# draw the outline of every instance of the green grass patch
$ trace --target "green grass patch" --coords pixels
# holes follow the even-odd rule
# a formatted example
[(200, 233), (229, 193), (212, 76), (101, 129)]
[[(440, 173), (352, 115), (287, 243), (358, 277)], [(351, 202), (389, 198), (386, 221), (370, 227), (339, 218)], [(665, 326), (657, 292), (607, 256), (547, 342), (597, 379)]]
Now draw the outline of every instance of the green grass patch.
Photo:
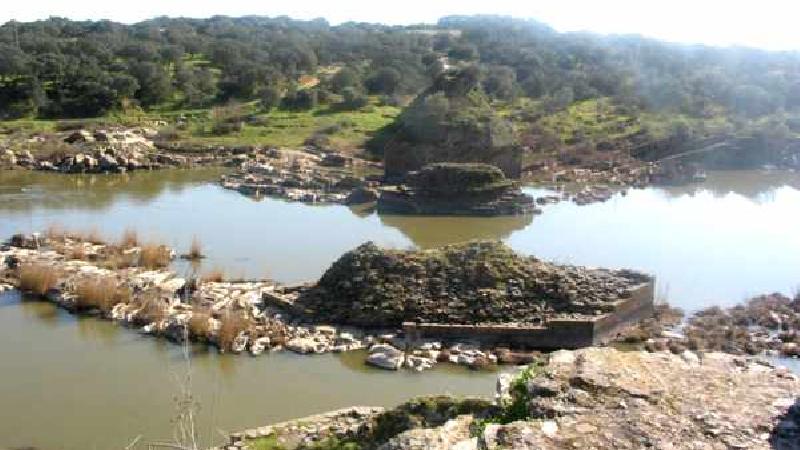
[(257, 438), (257, 439), (247, 441), (247, 450), (285, 450), (285, 447), (279, 444), (277, 440), (277, 436), (273, 435), (269, 435), (269, 436)]

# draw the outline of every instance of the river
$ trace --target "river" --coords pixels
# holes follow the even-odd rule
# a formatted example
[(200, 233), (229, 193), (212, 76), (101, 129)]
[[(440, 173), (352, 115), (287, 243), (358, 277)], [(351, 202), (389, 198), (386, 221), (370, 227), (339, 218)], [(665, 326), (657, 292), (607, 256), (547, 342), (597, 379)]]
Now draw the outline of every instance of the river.
[[(545, 207), (542, 215), (533, 217), (469, 218), (380, 216), (368, 211), (338, 206), (311, 206), (271, 199), (254, 200), (214, 185), (220, 170), (195, 170), (104, 176), (68, 176), (29, 172), (0, 172), (0, 236), (43, 229), (52, 224), (79, 230), (95, 229), (108, 238), (116, 238), (127, 228), (137, 229), (144, 240), (159, 241), (185, 251), (196, 235), (209, 256), (201, 270), (223, 269), (230, 277), (270, 277), (283, 282), (314, 280), (342, 253), (367, 240), (394, 247), (429, 247), (476, 238), (500, 238), (519, 251), (557, 262), (642, 269), (657, 276), (658, 295), (689, 311), (714, 304), (729, 305), (755, 294), (776, 291), (790, 293), (800, 285), (800, 175), (782, 172), (711, 172), (706, 183), (696, 186), (634, 190), (605, 202), (581, 207), (566, 202)], [(101, 320), (76, 318), (45, 303), (22, 301), (16, 293), (0, 294), (0, 406), (0, 448), (25, 446), (72, 450), (121, 448), (141, 434), (146, 440), (169, 439), (177, 377), (184, 369), (180, 349)], [(443, 367), (424, 374), (382, 372), (363, 367), (361, 355), (304, 357), (280, 353), (257, 358), (221, 356), (196, 349), (193, 359), (194, 386), (200, 405), (200, 431), (204, 442), (219, 440), (220, 433), (354, 404), (392, 405), (414, 395), (449, 392), (458, 395), (490, 395), (495, 374)]]

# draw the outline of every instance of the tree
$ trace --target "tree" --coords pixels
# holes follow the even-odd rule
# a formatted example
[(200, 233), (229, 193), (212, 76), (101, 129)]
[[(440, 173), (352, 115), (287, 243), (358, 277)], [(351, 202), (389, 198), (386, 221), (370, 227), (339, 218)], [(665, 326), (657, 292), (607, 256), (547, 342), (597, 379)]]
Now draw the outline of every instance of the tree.
[(361, 84), (361, 77), (356, 71), (348, 67), (344, 67), (334, 74), (330, 81), (331, 90), (335, 93), (339, 94), (343, 94), (346, 88), (360, 88)]
[(343, 102), (339, 105), (346, 109), (355, 110), (361, 108), (365, 106), (369, 103), (368, 97), (364, 93), (358, 89), (354, 87), (346, 87), (343, 92)]
[(508, 100), (514, 96), (516, 88), (516, 73), (511, 67), (504, 66), (490, 68), (489, 73), (483, 84), (485, 92), (491, 96), (499, 99)]
[(152, 106), (163, 102), (170, 98), (173, 91), (170, 77), (166, 72), (163, 67), (156, 63), (148, 62), (140, 62), (132, 64), (131, 69), (131, 74), (136, 78), (139, 85), (139, 89), (136, 94), (136, 98), (140, 101), (143, 106)]
[(400, 71), (390, 67), (386, 67), (377, 70), (366, 80), (366, 86), (371, 93), (380, 94), (392, 95), (396, 93), (400, 85), (401, 79)]
[(280, 105), (281, 99), (282, 97), (280, 89), (274, 85), (270, 85), (263, 88), (262, 89), (259, 94), (260, 104), (262, 109), (267, 112)]

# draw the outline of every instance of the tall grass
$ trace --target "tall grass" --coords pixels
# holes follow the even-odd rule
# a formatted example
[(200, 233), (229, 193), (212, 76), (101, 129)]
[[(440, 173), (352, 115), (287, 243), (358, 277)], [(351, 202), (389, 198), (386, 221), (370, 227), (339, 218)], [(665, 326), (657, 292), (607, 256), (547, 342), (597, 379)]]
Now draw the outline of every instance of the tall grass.
[(120, 285), (114, 277), (103, 277), (101, 278), (86, 278), (78, 281), (75, 290), (76, 297), (75, 304), (78, 309), (98, 309), (103, 312), (108, 313), (117, 303), (129, 303), (133, 297), (130, 288)]
[(44, 296), (49, 291), (57, 286), (58, 282), (59, 273), (54, 267), (44, 264), (35, 263), (21, 266), (19, 269), (19, 286), (20, 290), (41, 296)]

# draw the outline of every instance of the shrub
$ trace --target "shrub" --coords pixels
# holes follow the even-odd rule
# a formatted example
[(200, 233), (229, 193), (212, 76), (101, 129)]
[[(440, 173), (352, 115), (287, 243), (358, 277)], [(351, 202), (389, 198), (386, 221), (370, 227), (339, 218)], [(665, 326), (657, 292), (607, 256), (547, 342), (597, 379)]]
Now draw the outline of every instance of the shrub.
[(162, 245), (149, 244), (141, 247), (139, 257), (139, 266), (140, 266), (150, 269), (156, 269), (163, 268), (169, 265), (171, 258), (170, 252), (168, 248)]
[(211, 329), (209, 322), (210, 314), (208, 310), (196, 308), (193, 312), (191, 317), (187, 325), (190, 339), (200, 341), (204, 341), (208, 339)]
[(138, 234), (135, 230), (129, 228), (124, 231), (119, 244), (121, 248), (127, 249), (138, 246), (139, 243)]
[(77, 308), (81, 310), (92, 309), (98, 309), (107, 313), (118, 303), (130, 303), (132, 296), (130, 288), (124, 286), (120, 286), (115, 278), (111, 277), (105, 277), (103, 278), (88, 278), (80, 280), (77, 284), (75, 291), (76, 297), (75, 304)]
[(226, 351), (232, 349), (232, 344), (238, 335), (249, 328), (249, 320), (239, 313), (229, 312), (221, 318), (220, 328), (218, 332), (217, 341), (219, 348)]
[(211, 270), (201, 277), (201, 282), (220, 282), (224, 281), (225, 275), (221, 269), (216, 268)]
[(160, 297), (157, 292), (149, 291), (143, 294), (136, 302), (139, 309), (136, 319), (138, 324), (146, 324), (163, 321), (167, 316), (166, 305)]
[(187, 259), (195, 260), (203, 258), (204, 256), (202, 252), (202, 245), (197, 237), (195, 236), (192, 241), (188, 254), (186, 255)]
[(57, 286), (58, 282), (58, 274), (54, 267), (43, 264), (31, 264), (22, 266), (19, 270), (19, 286), (20, 290), (38, 295), (43, 296), (49, 291)]
[(77, 243), (71, 247), (66, 255), (69, 259), (76, 260), (85, 260), (87, 257), (85, 246), (81, 243)]

